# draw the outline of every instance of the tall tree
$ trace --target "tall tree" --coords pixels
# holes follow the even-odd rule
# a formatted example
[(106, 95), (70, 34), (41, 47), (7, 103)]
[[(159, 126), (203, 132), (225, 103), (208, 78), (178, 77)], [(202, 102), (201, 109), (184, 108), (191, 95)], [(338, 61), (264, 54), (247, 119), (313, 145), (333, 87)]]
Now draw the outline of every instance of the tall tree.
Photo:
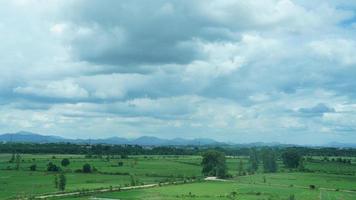
[(254, 148), (253, 147), (250, 151), (249, 160), (249, 172), (251, 173), (255, 173), (258, 169), (259, 161), (258, 157), (258, 153), (256, 149)]
[(19, 170), (21, 161), (21, 157), (20, 154), (16, 154), (16, 159), (15, 160), (16, 166), (16, 170)]
[(288, 150), (283, 153), (282, 152), (282, 157), (284, 165), (289, 168), (297, 168), (299, 164), (301, 158), (302, 158), (298, 152), (294, 149), (288, 149)]
[(58, 178), (58, 189), (62, 191), (64, 191), (66, 186), (66, 178), (64, 174), (65, 173), (61, 173)]
[(239, 160), (238, 168), (238, 172), (239, 176), (242, 176), (244, 173), (244, 168), (242, 159)]
[(59, 184), (58, 177), (57, 173), (54, 177), (54, 182), (55, 188), (58, 188)]
[(304, 163), (304, 159), (301, 157), (299, 160), (298, 166), (298, 170), (300, 171), (304, 171), (305, 169)]
[(226, 177), (227, 173), (227, 169), (226, 162), (225, 154), (221, 152), (213, 150), (209, 150), (203, 154), (203, 159), (201, 164), (203, 168), (202, 171), (202, 173), (206, 176), (215, 176), (221, 178), (222, 178)]
[(262, 156), (263, 166), (264, 172), (269, 172), (267, 173), (276, 172), (277, 170), (277, 166), (276, 157), (274, 151), (271, 149), (264, 149), (263, 152)]

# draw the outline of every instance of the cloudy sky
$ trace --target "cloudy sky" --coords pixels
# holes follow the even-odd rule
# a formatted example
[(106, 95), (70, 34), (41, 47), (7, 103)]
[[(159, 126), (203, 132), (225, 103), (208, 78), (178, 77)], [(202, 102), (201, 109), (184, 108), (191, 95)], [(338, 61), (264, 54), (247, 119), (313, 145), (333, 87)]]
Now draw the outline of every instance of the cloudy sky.
[(231, 0), (174, 0), (170, 1), (158, 0), (151, 1), (81, 0), (3, 0), (0, 6), (0, 133), (14, 132), (22, 130), (74, 138), (92, 138), (116, 136), (133, 138), (145, 135), (166, 138), (190, 138), (205, 137), (239, 143), (260, 141), (269, 142), (273, 141), (302, 144), (323, 144), (331, 141), (356, 142), (356, 2), (347, 0), (314, 0), (253, 0), (249, 1)]

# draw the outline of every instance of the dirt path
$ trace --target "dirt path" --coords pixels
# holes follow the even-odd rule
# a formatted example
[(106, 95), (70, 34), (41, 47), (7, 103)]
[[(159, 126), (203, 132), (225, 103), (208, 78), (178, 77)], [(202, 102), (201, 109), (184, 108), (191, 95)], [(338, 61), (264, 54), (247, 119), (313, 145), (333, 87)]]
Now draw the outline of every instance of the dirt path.
[(151, 188), (160, 186), (171, 185), (179, 184), (192, 183), (196, 181), (190, 181), (182, 182), (184, 181), (180, 181), (178, 182), (170, 182), (162, 183), (158, 184), (158, 183), (153, 184), (149, 184), (137, 186), (120, 187), (116, 187), (100, 189), (95, 189), (82, 192), (84, 191), (80, 191), (72, 192), (61, 193), (47, 194), (35, 196), (34, 199), (46, 199), (62, 197), (78, 196), (80, 195), (87, 196), (93, 194), (110, 192), (114, 192), (130, 190), (137, 189)]
[(72, 192), (64, 193), (54, 194), (40, 195), (33, 198), (37, 199), (44, 199), (62, 197), (67, 197), (72, 196), (83, 195), (83, 194), (87, 195), (95, 193), (102, 193), (109, 192), (122, 191), (136, 189), (150, 188), (155, 187), (160, 185), (158, 184), (146, 184), (148, 185), (133, 186), (117, 188), (113, 187), (114, 188), (108, 188), (95, 190), (85, 191), (84, 193), (82, 192)]

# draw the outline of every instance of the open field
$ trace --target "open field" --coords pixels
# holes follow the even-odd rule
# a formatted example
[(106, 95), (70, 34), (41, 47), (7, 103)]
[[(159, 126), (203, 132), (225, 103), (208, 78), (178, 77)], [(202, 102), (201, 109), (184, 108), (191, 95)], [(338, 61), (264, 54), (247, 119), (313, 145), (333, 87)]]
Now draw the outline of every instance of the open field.
[[(296, 199), (310, 200), (321, 199), (337, 199), (352, 200), (356, 198), (356, 192), (351, 190), (356, 187), (356, 178), (344, 177), (319, 174), (315, 175), (300, 173), (282, 173), (280, 174), (270, 174), (247, 176), (228, 181), (208, 181), (197, 183), (152, 188), (146, 189), (118, 192), (96, 195), (96, 198), (129, 200), (134, 199), (160, 199), (164, 200), (179, 199), (223, 199), (264, 200), (278, 200), (287, 199), (294, 194)], [(82, 200), (93, 199), (93, 197), (81, 197), (79, 198), (67, 198), (73, 200), (78, 199)], [(313, 190), (308, 188), (311, 183), (321, 187)], [(336, 191), (333, 187), (342, 183), (341, 190)], [(266, 176), (267, 181), (265, 184), (261, 176)]]
[[(49, 193), (57, 192), (54, 183), (55, 172), (47, 172), (47, 164), (51, 162), (61, 167), (66, 175), (67, 183), (65, 192), (74, 191), (116, 187), (125, 187), (130, 186), (133, 176), (138, 185), (188, 180), (193, 180), (197, 182), (178, 185), (163, 186), (152, 188), (99, 194), (93, 196), (102, 198), (123, 199), (227, 199), (235, 198), (240, 199), (267, 199), (271, 200), (285, 199), (294, 194), (296, 199), (341, 199), (348, 200), (356, 199), (356, 177), (354, 173), (356, 169), (356, 165), (331, 162), (323, 162), (318, 158), (305, 163), (307, 173), (296, 172), (285, 169), (282, 162), (278, 159), (279, 173), (262, 173), (261, 166), (256, 175), (237, 176), (237, 168), (239, 161), (243, 160), (244, 170), (248, 169), (248, 157), (227, 157), (228, 173), (232, 175), (232, 179), (222, 182), (205, 182), (201, 173), (201, 156), (133, 156), (123, 159), (117, 157), (87, 158), (83, 155), (35, 155), (27, 154), (21, 155), (21, 162), (19, 170), (15, 170), (15, 163), (9, 163), (12, 154), (0, 154), (0, 199), (12, 199)], [(98, 171), (89, 174), (77, 172), (87, 162)], [(71, 161), (69, 166), (63, 168), (60, 163), (63, 158), (67, 158)], [(30, 166), (35, 163), (37, 167), (37, 171), (30, 171)], [(90, 196), (77, 198), (71, 197), (65, 199), (90, 199)], [(309, 189), (309, 185), (315, 185), (317, 189)], [(118, 166), (118, 162), (123, 162), (122, 166)]]

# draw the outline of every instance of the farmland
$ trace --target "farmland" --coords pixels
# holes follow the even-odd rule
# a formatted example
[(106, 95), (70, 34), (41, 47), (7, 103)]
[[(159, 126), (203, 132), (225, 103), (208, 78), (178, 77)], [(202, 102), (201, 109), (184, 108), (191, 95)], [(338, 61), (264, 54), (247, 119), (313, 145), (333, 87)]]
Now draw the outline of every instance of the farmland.
[[(201, 169), (202, 158), (198, 155), (133, 155), (123, 159), (119, 156), (113, 156), (89, 157), (85, 155), (63, 154), (21, 154), (21, 162), (17, 170), (16, 163), (9, 162), (12, 156), (11, 154), (0, 154), (0, 199), (19, 199), (29, 197), (38, 197), (45, 194), (49, 194), (59, 192), (54, 183), (57, 172), (49, 172), (47, 168), (49, 162), (61, 167), (61, 162), (65, 157), (70, 161), (70, 165), (61, 168), (66, 177), (66, 187), (64, 193), (79, 191), (92, 191), (108, 188), (123, 188), (135, 185), (157, 184), (156, 187), (108, 192), (87, 193), (83, 195), (74, 195), (67, 197), (58, 197), (54, 199), (90, 199), (94, 197), (114, 199), (244, 199), (268, 199), (273, 200), (293, 198), (298, 199), (342, 199), (349, 200), (356, 198), (356, 182), (354, 157), (345, 157), (352, 163), (328, 162), (324, 161), (325, 158), (316, 156), (305, 163), (305, 168), (303, 172), (286, 168), (281, 160), (277, 158), (278, 168), (277, 173), (264, 173), (260, 165), (258, 171), (252, 174), (245, 173), (241, 175), (237, 170), (239, 163), (242, 163), (244, 172), (248, 170), (249, 160), (248, 156), (230, 156), (226, 158), (227, 167), (230, 178), (223, 180), (205, 181)], [(85, 164), (90, 164), (93, 169), (93, 173), (84, 173), (80, 171)], [(36, 170), (32, 171), (30, 167), (36, 163)], [(310, 188), (312, 184), (316, 188)]]

